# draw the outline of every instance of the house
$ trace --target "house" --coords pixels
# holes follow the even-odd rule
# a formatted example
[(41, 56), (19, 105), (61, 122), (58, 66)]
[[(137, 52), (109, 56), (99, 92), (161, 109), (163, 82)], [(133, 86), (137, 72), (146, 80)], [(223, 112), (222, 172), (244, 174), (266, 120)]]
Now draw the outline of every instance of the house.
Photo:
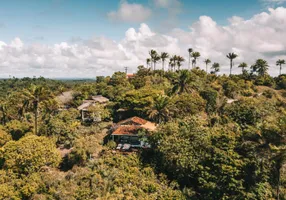
[[(91, 112), (92, 108), (95, 108), (98, 106), (105, 106), (109, 101), (109, 99), (100, 95), (96, 95), (98, 96), (93, 96), (89, 99), (88, 100), (84, 100), (82, 104), (77, 108), (81, 113), (81, 114), (82, 121), (94, 121), (98, 122), (101, 121), (100, 113), (95, 111), (96, 112)], [(93, 109), (95, 110), (97, 109)]]
[[(128, 150), (131, 148), (150, 148), (150, 146), (147, 141), (148, 134), (148, 132), (154, 131), (156, 129), (156, 125), (153, 123), (138, 117), (133, 117), (122, 121), (114, 125), (111, 130), (111, 139), (117, 143), (117, 149), (120, 150)], [(141, 135), (142, 132), (147, 133), (147, 134)]]
[(130, 79), (135, 77), (135, 74), (128, 74), (126, 75), (127, 79)]

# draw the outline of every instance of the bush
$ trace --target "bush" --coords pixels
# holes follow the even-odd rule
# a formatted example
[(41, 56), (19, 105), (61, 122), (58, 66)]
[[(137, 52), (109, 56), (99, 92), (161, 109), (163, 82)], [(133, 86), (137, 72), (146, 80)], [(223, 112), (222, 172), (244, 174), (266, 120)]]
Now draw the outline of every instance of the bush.
[(274, 91), (270, 90), (265, 90), (263, 93), (264, 96), (268, 98), (273, 98), (271, 97), (275, 96), (276, 93)]
[(12, 120), (6, 124), (6, 127), (8, 131), (11, 135), (13, 139), (14, 140), (18, 140), (28, 133), (31, 132), (29, 133), (33, 132), (33, 126), (30, 124), (26, 122), (22, 122), (17, 120)]
[(41, 167), (46, 166), (56, 167), (59, 165), (61, 158), (53, 142), (49, 139), (43, 136), (39, 137), (40, 136), (31, 135), (33, 136), (28, 136), (24, 137), (17, 141), (11, 141), (5, 144), (3, 148), (0, 153), (1, 157), (4, 162), (3, 168), (9, 170), (13, 170), (14, 172), (27, 174), (32, 173), (38, 171)]

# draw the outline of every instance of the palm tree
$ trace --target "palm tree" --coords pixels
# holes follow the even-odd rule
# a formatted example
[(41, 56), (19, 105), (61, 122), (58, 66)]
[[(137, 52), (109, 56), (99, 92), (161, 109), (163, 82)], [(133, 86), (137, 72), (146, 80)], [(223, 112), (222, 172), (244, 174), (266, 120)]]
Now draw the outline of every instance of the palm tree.
[(175, 68), (177, 64), (178, 55), (177, 57), (177, 55), (173, 55), (170, 59), (170, 64), (172, 69), (176, 69)]
[(196, 62), (194, 58), (192, 61), (192, 69), (193, 67), (194, 66)]
[(188, 86), (191, 81), (191, 76), (189, 75), (191, 75), (189, 71), (187, 70), (183, 70), (179, 71), (179, 76), (177, 80), (175, 80), (173, 84), (174, 84), (173, 89), (173, 93), (178, 93), (180, 94), (186, 91), (188, 91)]
[(258, 59), (255, 63), (255, 64), (251, 66), (251, 68), (253, 72), (257, 72), (259, 76), (265, 76), (268, 70), (269, 66), (267, 61), (262, 59)]
[(220, 64), (218, 63), (213, 63), (212, 67), (210, 67), (214, 70), (210, 73), (215, 74), (220, 71)]
[(277, 66), (280, 66), (280, 73), (279, 73), (281, 76), (282, 66), (282, 65), (286, 64), (284, 58), (283, 60), (279, 59), (276, 63)]
[(238, 67), (241, 68), (242, 68), (242, 73), (246, 70), (244, 69), (248, 67), (247, 63), (243, 62), (241, 63), (240, 63)]
[(34, 111), (35, 124), (34, 129), (35, 127), (35, 134), (39, 133), (38, 132), (38, 122), (39, 106), (41, 102), (48, 100), (51, 98), (53, 98), (52, 94), (48, 91), (42, 86), (40, 86), (30, 85), (32, 86), (28, 89), (24, 90), (23, 94), (24, 98), (28, 103), (26, 104), (27, 106), (31, 105), (32, 107), (33, 113)]
[(193, 49), (191, 48), (188, 49), (189, 57), (189, 62), (188, 69), (190, 70), (191, 59), (192, 55), (191, 54), (193, 53)]
[(152, 67), (152, 62), (153, 64), (154, 70), (155, 68), (155, 62), (158, 62), (154, 60), (157, 59), (158, 55), (158, 53), (154, 50), (152, 49), (149, 53), (149, 54), (151, 58), (151, 69)]
[(169, 59), (169, 54), (165, 52), (163, 52), (161, 53), (162, 67), (163, 72), (165, 69), (165, 61), (168, 57)]
[(156, 97), (154, 102), (152, 106), (149, 110), (148, 112), (149, 114), (149, 118), (154, 119), (157, 123), (161, 124), (160, 123), (167, 121), (167, 120), (169, 116), (169, 112), (168, 108), (169, 102), (169, 98), (168, 96), (160, 95)]
[(211, 60), (209, 59), (207, 59), (204, 61), (206, 65), (206, 72), (208, 72), (208, 64), (212, 63), (211, 62)]
[(238, 55), (234, 53), (230, 53), (225, 56), (229, 59), (230, 59), (230, 76), (232, 72), (233, 63), (233, 60), (238, 57)]
[(146, 59), (147, 68), (149, 68), (150, 62), (151, 64), (151, 59), (149, 58)]
[(195, 59), (194, 60), (193, 65), (194, 63), (193, 68), (194, 66), (195, 65), (197, 64), (197, 59), (201, 56), (199, 52), (192, 52), (191, 56)]
[(179, 56), (176, 57), (177, 59), (176, 58), (177, 62), (178, 70), (180, 70), (181, 65), (182, 67), (182, 62), (186, 61), (185, 60), (183, 57)]

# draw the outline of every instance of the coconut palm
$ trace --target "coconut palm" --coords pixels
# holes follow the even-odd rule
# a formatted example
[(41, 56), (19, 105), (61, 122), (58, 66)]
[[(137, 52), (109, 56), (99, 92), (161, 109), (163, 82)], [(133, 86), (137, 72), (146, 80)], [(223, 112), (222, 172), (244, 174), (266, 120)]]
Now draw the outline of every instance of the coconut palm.
[(149, 58), (147, 58), (146, 61), (147, 68), (149, 68), (150, 62), (151, 64), (151, 59)]
[(197, 59), (201, 56), (199, 52), (192, 52), (191, 56), (192, 56), (194, 60), (193, 65), (194, 68), (194, 65), (198, 64), (197, 63)]
[(177, 55), (173, 55), (170, 59), (170, 63), (172, 70), (176, 68), (178, 56)]
[(192, 59), (192, 69), (193, 67), (194, 66), (196, 61), (194, 60), (196, 59)]
[(189, 90), (189, 84), (191, 81), (191, 75), (189, 71), (187, 70), (183, 70), (179, 71), (179, 76), (177, 80), (175, 80), (173, 84), (174, 84), (173, 89), (173, 93), (178, 93), (180, 94), (184, 92)]
[(156, 69), (156, 63), (161, 60), (161, 57), (157, 54), (153, 59), (154, 67), (153, 65), (154, 69), (155, 71)]
[(279, 59), (276, 63), (277, 66), (280, 66), (280, 70), (279, 74), (281, 75), (282, 67), (282, 65), (286, 64), (284, 58), (283, 60)]
[(32, 86), (28, 89), (24, 90), (23, 95), (24, 98), (27, 103), (26, 104), (27, 106), (31, 106), (34, 113), (35, 122), (34, 126), (35, 132), (36, 135), (38, 132), (38, 122), (39, 106), (41, 102), (48, 100), (51, 98), (53, 98), (52, 94), (42, 86), (40, 86), (30, 85)]
[(152, 69), (152, 64), (153, 62), (153, 66), (155, 70), (155, 64), (158, 60), (158, 53), (154, 50), (152, 49), (149, 53), (149, 54), (151, 58), (151, 67)]
[(154, 119), (157, 123), (161, 124), (160, 123), (167, 121), (167, 120), (169, 116), (169, 111), (168, 107), (169, 103), (169, 98), (168, 96), (160, 95), (156, 97), (153, 104), (148, 111), (149, 117), (149, 118)]
[(204, 61), (206, 65), (206, 72), (208, 72), (208, 64), (212, 63), (211, 62), (211, 60), (209, 59), (205, 59), (205, 61)]
[(238, 67), (241, 68), (242, 68), (242, 73), (246, 70), (244, 69), (248, 67), (247, 63), (243, 62), (241, 63), (240, 63)]
[(234, 53), (230, 53), (225, 56), (229, 59), (230, 59), (230, 76), (232, 72), (233, 63), (233, 60), (238, 57), (238, 55)]
[(165, 69), (165, 61), (168, 57), (169, 59), (169, 54), (165, 52), (163, 52), (161, 53), (162, 67), (163, 72)]
[(258, 59), (255, 63), (255, 64), (251, 66), (252, 71), (258, 73), (259, 76), (264, 76), (266, 75), (269, 68), (268, 62), (267, 61), (262, 59)]
[(210, 68), (214, 70), (210, 73), (215, 74), (220, 71), (220, 64), (218, 63), (213, 63), (212, 67)]
[(191, 48), (188, 49), (189, 57), (189, 63), (188, 68), (190, 71), (191, 59), (193, 51), (193, 49)]
[(176, 63), (178, 67), (178, 70), (180, 70), (181, 65), (182, 67), (182, 62), (186, 61), (185, 60), (183, 57), (179, 56), (177, 56), (176, 59), (177, 62)]

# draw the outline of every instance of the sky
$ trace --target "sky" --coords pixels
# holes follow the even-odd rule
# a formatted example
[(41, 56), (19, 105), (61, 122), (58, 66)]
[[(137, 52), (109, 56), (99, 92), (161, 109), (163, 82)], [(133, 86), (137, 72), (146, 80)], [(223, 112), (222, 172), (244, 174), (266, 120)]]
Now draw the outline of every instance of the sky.
[[(235, 61), (234, 73), (241, 73), (237, 66), (240, 62), (246, 62), (250, 65), (254, 63), (256, 59), (261, 58), (266, 59), (270, 66), (270, 74), (274, 76), (278, 74), (280, 68), (275, 65), (276, 59), (286, 59), (286, 0), (202, 0), (198, 1), (190, 0), (43, 0), (12, 0), (6, 1), (0, 0), (0, 77), (5, 78), (13, 76), (22, 77), (42, 76), (52, 78), (92, 78), (102, 75), (110, 75), (116, 71), (124, 71), (124, 67), (128, 67), (128, 73), (135, 72), (138, 65), (144, 65), (149, 52), (152, 48), (160, 52), (167, 52), (172, 55), (177, 53), (188, 59), (187, 49), (192, 48), (202, 54), (198, 62), (199, 67), (205, 68), (203, 61), (207, 58), (222, 65), (221, 74), (229, 72), (229, 62), (225, 55), (230, 52), (234, 52), (240, 56)], [(182, 68), (187, 68), (187, 61)], [(286, 65), (284, 70), (286, 74)]]

